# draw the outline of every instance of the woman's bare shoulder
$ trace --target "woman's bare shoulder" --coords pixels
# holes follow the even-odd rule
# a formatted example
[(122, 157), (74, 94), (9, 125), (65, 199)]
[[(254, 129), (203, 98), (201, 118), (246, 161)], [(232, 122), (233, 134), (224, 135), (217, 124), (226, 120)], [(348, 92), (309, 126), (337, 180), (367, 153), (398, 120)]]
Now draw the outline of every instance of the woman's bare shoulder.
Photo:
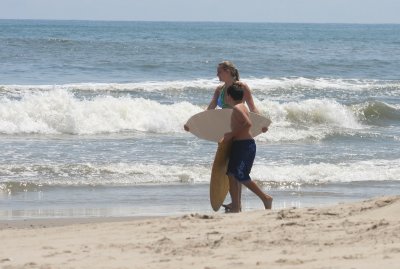
[(248, 88), (249, 87), (247, 83), (242, 81), (238, 81), (235, 83), (239, 85), (239, 86)]
[(218, 93), (218, 95), (223, 88), (223, 84), (220, 85), (218, 85), (215, 90), (215, 93)]

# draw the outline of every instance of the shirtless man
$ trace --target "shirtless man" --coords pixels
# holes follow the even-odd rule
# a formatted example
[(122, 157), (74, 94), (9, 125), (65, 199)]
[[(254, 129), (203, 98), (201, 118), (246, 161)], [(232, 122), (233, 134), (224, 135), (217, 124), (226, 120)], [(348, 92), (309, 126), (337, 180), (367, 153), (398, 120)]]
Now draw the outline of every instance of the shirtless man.
[(227, 172), (229, 179), (230, 192), (232, 201), (229, 207), (226, 207), (227, 212), (240, 212), (241, 198), (240, 184), (244, 185), (259, 197), (263, 202), (265, 209), (271, 209), (273, 198), (262, 191), (255, 182), (251, 180), (250, 173), (256, 153), (256, 145), (254, 140), (250, 131), (252, 124), (250, 119), (248, 110), (242, 101), (244, 93), (243, 89), (238, 84), (234, 84), (227, 89), (227, 102), (233, 109), (231, 120), (231, 132), (226, 133), (221, 141), (222, 142), (227, 142), (232, 140), (231, 152)]

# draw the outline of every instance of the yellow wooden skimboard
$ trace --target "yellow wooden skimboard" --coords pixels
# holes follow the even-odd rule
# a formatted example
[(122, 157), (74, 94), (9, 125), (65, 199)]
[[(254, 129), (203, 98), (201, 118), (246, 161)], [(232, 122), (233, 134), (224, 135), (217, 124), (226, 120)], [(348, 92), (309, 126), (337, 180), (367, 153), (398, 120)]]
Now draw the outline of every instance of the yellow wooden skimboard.
[(217, 149), (214, 160), (211, 173), (210, 188), (210, 199), (211, 205), (214, 211), (218, 211), (223, 203), (229, 190), (229, 180), (226, 174), (230, 151), (231, 146), (231, 142), (220, 142)]

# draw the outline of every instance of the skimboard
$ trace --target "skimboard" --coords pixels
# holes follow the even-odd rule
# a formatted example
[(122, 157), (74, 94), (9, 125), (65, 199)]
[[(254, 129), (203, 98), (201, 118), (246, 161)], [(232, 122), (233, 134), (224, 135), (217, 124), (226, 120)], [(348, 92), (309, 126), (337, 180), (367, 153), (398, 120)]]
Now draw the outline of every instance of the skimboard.
[[(226, 173), (229, 159), (231, 142), (219, 142), (227, 132), (231, 131), (230, 123), (231, 119), (232, 109), (218, 109), (216, 110), (207, 110), (194, 115), (187, 121), (186, 125), (191, 133), (200, 138), (211, 141), (218, 142), (218, 147), (215, 156), (212, 168), (210, 184), (210, 199), (211, 205), (214, 211), (218, 211), (224, 201), (229, 190), (229, 179)], [(251, 131), (253, 138), (261, 133), (263, 128), (267, 128), (272, 122), (267, 118), (258, 114), (250, 112), (250, 118), (252, 122)]]
[[(199, 138), (211, 141), (217, 142), (223, 137), (225, 133), (231, 130), (230, 124), (231, 120), (232, 109), (219, 109), (215, 110), (208, 110), (198, 113), (194, 115), (189, 119), (185, 125), (189, 128), (189, 132), (190, 132)], [(250, 113), (250, 120), (252, 121), (252, 125), (251, 132), (253, 137), (254, 137), (262, 133), (263, 127), (267, 128), (272, 123), (269, 119), (261, 115), (251, 112)]]
[(210, 184), (210, 202), (212, 207), (214, 211), (218, 211), (221, 206), (222, 205), (229, 190), (229, 179), (226, 174), (230, 151), (231, 143), (230, 141), (228, 142), (219, 142), (217, 150), (215, 156), (212, 168)]

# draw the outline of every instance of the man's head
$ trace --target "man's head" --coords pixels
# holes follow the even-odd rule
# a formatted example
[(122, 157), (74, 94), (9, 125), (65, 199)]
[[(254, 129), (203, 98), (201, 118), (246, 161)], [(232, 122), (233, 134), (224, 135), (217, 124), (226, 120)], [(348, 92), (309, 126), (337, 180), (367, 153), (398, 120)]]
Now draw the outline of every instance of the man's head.
[(234, 84), (229, 87), (228, 87), (227, 91), (227, 95), (231, 97), (235, 103), (241, 102), (243, 98), (244, 93), (243, 89), (237, 84), (235, 82)]

